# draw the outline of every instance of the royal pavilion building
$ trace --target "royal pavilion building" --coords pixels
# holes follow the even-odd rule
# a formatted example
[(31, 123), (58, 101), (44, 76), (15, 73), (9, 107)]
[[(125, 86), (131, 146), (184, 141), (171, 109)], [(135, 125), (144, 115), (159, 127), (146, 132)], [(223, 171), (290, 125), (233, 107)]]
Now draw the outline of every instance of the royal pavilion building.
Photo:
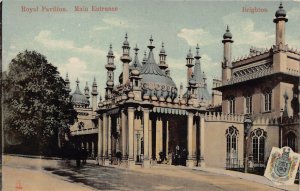
[[(234, 43), (234, 37), (228, 26), (221, 40), (223, 44), (223, 58), (219, 68), (222, 72), (222, 79), (214, 79), (212, 94), (207, 90), (206, 77), (201, 68), (201, 56), (198, 45), (194, 51), (189, 50), (186, 59), (185, 67), (187, 80), (185, 90), (181, 83), (178, 89), (170, 74), (172, 71), (167, 60), (167, 53), (163, 43), (156, 58), (154, 39), (150, 37), (147, 54), (140, 63), (137, 46), (132, 50), (126, 33), (122, 48), (123, 53), (120, 58), (121, 64), (115, 58), (112, 46), (110, 46), (107, 56), (107, 63), (102, 65), (106, 70), (106, 85), (104, 98), (98, 96), (97, 84), (95, 79), (90, 91), (87, 83), (82, 94), (78, 79), (76, 90), (71, 94), (71, 99), (78, 114), (78, 120), (71, 128), (72, 142), (78, 147), (84, 147), (88, 150), (90, 157), (97, 159), (99, 165), (122, 165), (130, 168), (140, 166), (147, 168), (160, 163), (168, 164), (185, 165), (189, 167), (198, 166), (208, 166), (222, 168), (240, 168), (244, 166), (245, 162), (253, 168), (263, 168), (273, 147), (289, 146), (296, 152), (300, 150), (299, 111), (299, 100), (300, 52), (289, 47), (285, 40), (285, 32), (288, 19), (281, 3), (273, 20), (276, 28), (275, 45), (266, 45), (267, 49), (260, 49), (252, 47), (247, 55), (236, 59), (232, 59), (232, 51)], [(114, 70), (122, 64), (122, 72), (116, 79)], [(67, 77), (67, 86), (70, 92), (70, 83)]]

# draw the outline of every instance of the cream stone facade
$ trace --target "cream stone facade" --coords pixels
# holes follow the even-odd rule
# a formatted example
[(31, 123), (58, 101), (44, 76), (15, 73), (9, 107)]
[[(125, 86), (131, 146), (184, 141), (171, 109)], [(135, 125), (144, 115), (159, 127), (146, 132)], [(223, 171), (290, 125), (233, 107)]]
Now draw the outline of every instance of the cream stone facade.
[(214, 79), (212, 95), (208, 94), (205, 75), (201, 69), (199, 48), (197, 45), (195, 57), (190, 49), (186, 58), (187, 89), (185, 92), (181, 83), (179, 90), (170, 76), (170, 70), (166, 60), (167, 55), (163, 43), (159, 55), (159, 62), (155, 62), (153, 37), (150, 38), (148, 56), (140, 63), (138, 57), (138, 47), (134, 48), (134, 59), (131, 58), (130, 48), (127, 33), (122, 47), (123, 53), (120, 58), (123, 66), (116, 85), (114, 71), (116, 67), (114, 54), (111, 45), (107, 56), (105, 98), (97, 103), (97, 85), (95, 81), (92, 87), (92, 103), (90, 108), (88, 85), (84, 94), (80, 92), (79, 83), (71, 98), (78, 113), (78, 122), (71, 127), (71, 133), (75, 144), (87, 148), (91, 156), (97, 159), (99, 165), (112, 165), (119, 164), (130, 168), (140, 166), (147, 168), (160, 163), (191, 166), (206, 166), (224, 168), (243, 168), (247, 163), (250, 168), (264, 168), (266, 162), (273, 146), (279, 147), (289, 146), (296, 152), (300, 149), (299, 112), (299, 100), (300, 52), (289, 47), (285, 40), (285, 27), (287, 20), (286, 13), (281, 3), (274, 19), (276, 30), (275, 44), (266, 49), (251, 48), (249, 55), (233, 60), (232, 53), (234, 39), (228, 27), (222, 41), (224, 48), (224, 58), (220, 67), (222, 71), (222, 80)]

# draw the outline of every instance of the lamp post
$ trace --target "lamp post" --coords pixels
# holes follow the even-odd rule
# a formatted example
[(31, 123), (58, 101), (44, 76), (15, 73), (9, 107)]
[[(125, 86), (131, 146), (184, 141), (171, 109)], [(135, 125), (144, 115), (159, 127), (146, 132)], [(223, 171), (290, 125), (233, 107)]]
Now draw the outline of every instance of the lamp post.
[(244, 172), (247, 173), (248, 169), (248, 163), (249, 151), (250, 135), (250, 130), (252, 126), (252, 120), (248, 115), (246, 118), (245, 116), (244, 125), (244, 143), (245, 147), (244, 154), (245, 152)]

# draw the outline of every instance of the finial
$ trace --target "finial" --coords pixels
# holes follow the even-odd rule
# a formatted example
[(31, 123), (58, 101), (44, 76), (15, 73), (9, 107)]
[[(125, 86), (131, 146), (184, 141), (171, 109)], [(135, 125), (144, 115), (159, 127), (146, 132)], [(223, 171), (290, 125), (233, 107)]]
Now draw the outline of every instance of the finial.
[(279, 8), (282, 9), (283, 7), (282, 2), (280, 2)]
[(164, 42), (162, 42), (162, 48), (164, 48)]
[(227, 27), (226, 32), (229, 32), (230, 31), (229, 26), (228, 24)]
[(102, 100), (102, 95), (100, 93), (100, 103)]
[(128, 38), (127, 31), (125, 34), (125, 38), (127, 41)]
[(138, 53), (139, 49), (137, 45), (137, 43), (135, 48), (134, 48), (136, 56)]
[(147, 55), (146, 51), (145, 50), (144, 55), (145, 59)]
[(151, 52), (153, 48), (154, 50), (155, 46), (151, 43), (153, 43), (153, 39), (151, 34), (149, 41), (150, 39), (150, 45), (148, 45), (148, 47), (150, 50)]
[(77, 82), (77, 86), (78, 86), (80, 81), (79, 80), (77, 76), (76, 84)]
[(88, 82), (86, 80), (86, 87), (88, 87)]
[(110, 42), (110, 50), (112, 50), (112, 44)]
[(151, 46), (153, 41), (152, 35), (151, 33), (150, 40), (149, 38), (150, 41)]
[(199, 55), (199, 49), (200, 49), (198, 44), (197, 42), (196, 51), (197, 55)]

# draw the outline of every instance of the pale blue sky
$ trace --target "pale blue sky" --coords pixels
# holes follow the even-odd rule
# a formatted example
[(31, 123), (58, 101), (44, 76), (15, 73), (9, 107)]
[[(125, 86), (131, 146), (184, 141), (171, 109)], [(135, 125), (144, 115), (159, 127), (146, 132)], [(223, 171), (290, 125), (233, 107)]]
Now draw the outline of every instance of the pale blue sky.
[[(233, 37), (233, 58), (246, 55), (252, 45), (261, 48), (270, 48), (275, 40), (275, 25), (273, 21), (274, 15), (279, 5), (279, 1), (257, 2), (231, 2), (179, 1), (103, 1), (26, 1), (4, 0), (3, 17), (3, 67), (5, 71), (9, 62), (17, 53), (26, 49), (35, 50), (45, 55), (50, 63), (56, 65), (63, 76), (68, 72), (71, 82), (72, 91), (74, 91), (76, 78), (79, 78), (82, 92), (86, 81), (91, 85), (95, 75), (98, 85), (98, 90), (103, 95), (105, 86), (106, 72), (104, 66), (106, 62), (106, 55), (111, 42), (116, 56), (115, 63), (117, 67), (115, 74), (115, 85), (122, 67), (120, 56), (122, 52), (121, 46), (126, 32), (128, 33), (130, 45), (133, 49), (136, 43), (140, 49), (139, 58), (141, 62), (147, 47), (151, 33), (154, 40), (156, 60), (158, 63), (158, 54), (163, 41), (167, 55), (167, 63), (171, 71), (171, 74), (178, 88), (180, 83), (186, 84), (186, 75), (185, 58), (190, 46), (195, 55), (195, 45), (199, 42), (202, 68), (206, 72), (210, 88), (213, 77), (221, 78), (221, 60), (223, 56), (223, 45), (221, 41), (227, 24), (229, 24)], [(300, 9), (299, 2), (282, 2), (289, 19), (286, 28), (287, 43), (294, 48), (300, 49)], [(68, 8), (68, 13), (27, 13), (21, 12), (21, 6), (31, 7), (42, 6), (50, 7), (56, 6)], [(111, 6), (118, 7), (118, 12), (74, 12), (74, 5), (97, 6)], [(251, 7), (266, 8), (268, 12), (251, 14), (242, 12), (242, 7)], [(134, 55), (132, 50), (130, 56)]]

